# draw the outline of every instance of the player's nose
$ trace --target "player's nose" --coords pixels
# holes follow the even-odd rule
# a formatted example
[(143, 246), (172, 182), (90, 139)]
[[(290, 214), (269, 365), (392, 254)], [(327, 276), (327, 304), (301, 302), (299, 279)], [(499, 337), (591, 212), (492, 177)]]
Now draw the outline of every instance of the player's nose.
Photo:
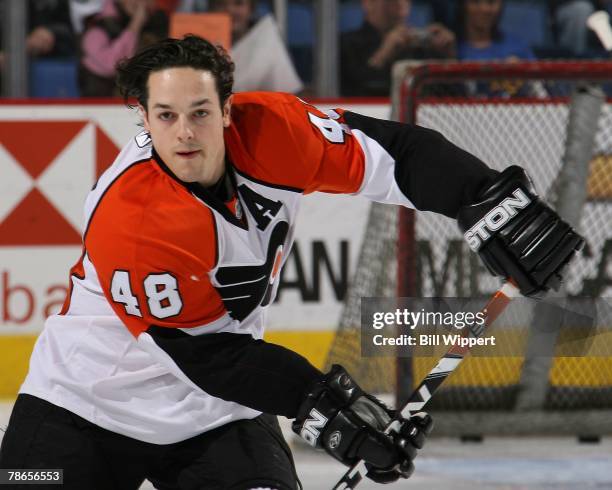
[(188, 141), (194, 138), (194, 133), (188, 118), (183, 116), (179, 116), (178, 121), (178, 131), (177, 135), (180, 141)]

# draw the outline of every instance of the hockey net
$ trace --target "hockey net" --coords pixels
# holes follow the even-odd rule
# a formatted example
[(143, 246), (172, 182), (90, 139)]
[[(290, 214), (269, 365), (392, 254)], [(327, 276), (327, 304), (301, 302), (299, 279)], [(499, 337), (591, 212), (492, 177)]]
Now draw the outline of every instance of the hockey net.
[[(450, 63), (420, 64), (405, 62), (394, 68), (393, 118), (438, 130), (454, 143), (472, 153), (497, 170), (516, 163), (526, 168), (535, 182), (539, 194), (576, 224), (587, 240), (587, 246), (567, 272), (564, 294), (574, 297), (601, 299), (604, 305), (588, 303), (598, 309), (597, 324), (588, 326), (597, 334), (598, 354), (564, 357), (554, 346), (548, 359), (540, 353), (531, 359), (528, 342), (517, 356), (468, 357), (433, 398), (429, 408), (457, 415), (443, 418), (443, 433), (496, 432), (548, 432), (609, 433), (612, 428), (604, 413), (612, 407), (612, 318), (605, 311), (605, 298), (612, 294), (612, 101), (605, 95), (612, 93), (612, 62)], [(360, 346), (361, 297), (430, 296), (485, 298), (499, 286), (499, 280), (489, 276), (463, 240), (454, 221), (438, 215), (373, 204), (357, 266), (327, 363), (341, 362), (369, 391), (395, 394), (400, 402), (436, 363), (436, 358), (362, 357)], [(507, 429), (525, 409), (543, 414), (537, 427)], [(466, 418), (466, 412), (507, 414), (491, 424), (479, 416)], [(568, 414), (576, 414), (574, 427), (570, 427)], [(555, 414), (564, 413), (555, 424)]]

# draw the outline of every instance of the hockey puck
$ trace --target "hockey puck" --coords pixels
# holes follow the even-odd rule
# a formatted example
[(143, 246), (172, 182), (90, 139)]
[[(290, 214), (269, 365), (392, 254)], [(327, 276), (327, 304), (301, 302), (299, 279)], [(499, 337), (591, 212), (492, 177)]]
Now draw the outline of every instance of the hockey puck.
[(462, 443), (482, 443), (483, 441), (483, 436), (480, 434), (465, 434), (460, 436), (460, 439)]
[(578, 435), (577, 439), (579, 443), (586, 444), (597, 444), (601, 442), (601, 437), (598, 435)]

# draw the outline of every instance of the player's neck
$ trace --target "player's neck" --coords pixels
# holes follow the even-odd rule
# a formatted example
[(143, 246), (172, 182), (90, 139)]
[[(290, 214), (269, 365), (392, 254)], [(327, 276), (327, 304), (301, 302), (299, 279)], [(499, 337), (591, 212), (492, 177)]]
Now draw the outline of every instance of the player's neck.
[(226, 159), (223, 153), (218, 160), (213, 163), (209, 162), (206, 168), (202, 169), (203, 171), (201, 175), (202, 179), (197, 181), (201, 186), (207, 188), (211, 188), (218, 184), (223, 178), (226, 172)]
[(227, 202), (231, 200), (234, 194), (234, 187), (231, 179), (228, 172), (224, 172), (224, 173), (215, 184), (209, 186), (205, 186), (210, 192), (212, 194), (220, 200), (224, 202)]

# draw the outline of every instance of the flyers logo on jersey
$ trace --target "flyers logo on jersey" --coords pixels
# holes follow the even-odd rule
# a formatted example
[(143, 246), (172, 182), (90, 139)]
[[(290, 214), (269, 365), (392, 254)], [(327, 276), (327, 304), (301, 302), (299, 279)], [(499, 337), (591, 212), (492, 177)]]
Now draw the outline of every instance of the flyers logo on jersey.
[(270, 240), (267, 251), (266, 261), (263, 265), (255, 266), (236, 266), (220, 267), (215, 276), (220, 286), (217, 287), (226, 308), (232, 318), (241, 321), (245, 318), (259, 305), (265, 306), (270, 303), (273, 288), (273, 284), (279, 269), (283, 245), (289, 229), (288, 222), (280, 221), (275, 226), (271, 234)]
[[(271, 300), (274, 282), (278, 276), (282, 260), (283, 248), (289, 229), (287, 221), (278, 221), (271, 231), (264, 264), (255, 266), (232, 266), (220, 267), (215, 276), (218, 283), (217, 289), (221, 296), (225, 306), (231, 317), (242, 322), (258, 305), (267, 306)], [(270, 199), (256, 192), (248, 186), (242, 184), (238, 186), (238, 191), (245, 207), (255, 221), (259, 230), (263, 232), (270, 226), (282, 207), (282, 201)]]
[(81, 243), (80, 231), (82, 218), (82, 204), (88, 191), (95, 180), (115, 158), (118, 148), (98, 126), (88, 121), (0, 121), (0, 173), (2, 180), (0, 207), (0, 246), (39, 245), (65, 245)]

